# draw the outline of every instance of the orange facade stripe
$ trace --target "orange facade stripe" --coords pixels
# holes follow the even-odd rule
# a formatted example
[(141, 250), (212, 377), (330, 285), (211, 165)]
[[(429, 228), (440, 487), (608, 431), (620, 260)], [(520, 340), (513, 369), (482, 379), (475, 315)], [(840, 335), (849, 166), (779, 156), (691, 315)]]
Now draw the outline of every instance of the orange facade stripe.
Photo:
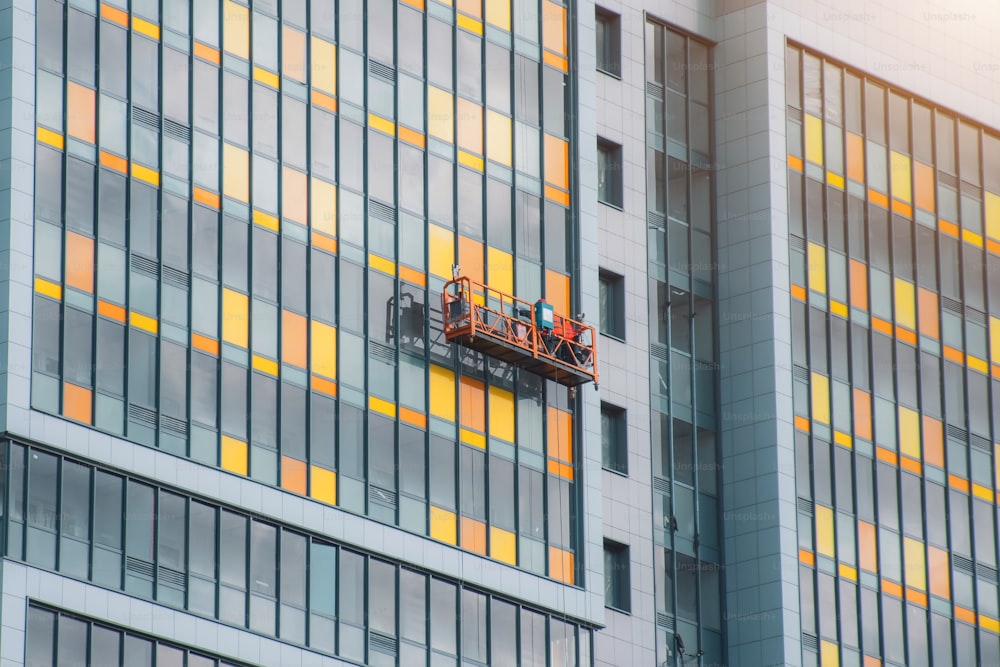
[(815, 556), (812, 552), (803, 549), (799, 549), (799, 556), (800, 562), (804, 563), (810, 566), (815, 566)]
[(545, 187), (545, 194), (546, 198), (568, 207), (570, 204), (570, 198), (569, 194), (553, 186), (547, 185)]
[(877, 458), (894, 466), (898, 465), (898, 457), (896, 453), (880, 446), (876, 448)]
[(419, 428), (426, 428), (427, 423), (427, 419), (426, 415), (414, 410), (399, 405), (399, 416), (402, 421), (418, 427)]
[(102, 3), (101, 8), (101, 17), (125, 27), (128, 28), (128, 13), (120, 9)]
[(793, 155), (789, 154), (787, 158), (788, 166), (794, 170), (801, 173), (803, 170), (803, 162), (801, 158)]
[(426, 286), (426, 276), (421, 272), (403, 265), (399, 265), (398, 270), (400, 279), (422, 287)]
[(209, 46), (196, 42), (194, 44), (194, 55), (217, 65), (220, 65), (220, 55), (219, 51)]
[(192, 346), (197, 349), (218, 357), (219, 351), (219, 342), (216, 340), (206, 336), (196, 333), (192, 333)]
[(913, 218), (913, 210), (912, 206), (901, 201), (893, 199), (892, 204), (892, 211), (907, 218)]
[(311, 100), (313, 105), (326, 109), (334, 113), (336, 113), (338, 109), (337, 99), (313, 89), (311, 96)]
[(916, 604), (925, 608), (928, 606), (928, 599), (926, 593), (921, 592), (911, 588), (906, 588), (906, 601)]
[(338, 253), (338, 244), (337, 240), (317, 232), (313, 232), (311, 238), (312, 245), (334, 254)]
[(103, 300), (98, 299), (98, 314), (117, 321), (123, 323), (126, 321), (126, 309), (122, 307)]
[(791, 287), (791, 293), (793, 297), (801, 301), (807, 301), (807, 293), (805, 288), (801, 286), (793, 284)]
[(884, 592), (899, 598), (903, 598), (903, 588), (900, 584), (884, 579), (881, 580), (883, 593)]
[(868, 192), (870, 202), (880, 206), (884, 208), (889, 208), (889, 203), (888, 196), (882, 193), (876, 191), (872, 189), (869, 189)]
[(969, 493), (969, 481), (952, 474), (948, 475), (949, 486), (965, 493)]
[(970, 624), (975, 625), (976, 623), (976, 614), (971, 610), (955, 605), (954, 610), (955, 618)]
[(401, 125), (399, 125), (397, 129), (399, 139), (416, 146), (423, 148), (425, 147), (425, 137), (421, 133)]
[(987, 249), (993, 254), (1000, 255), (1000, 242), (991, 239), (987, 239), (986, 244)]
[(958, 225), (949, 221), (940, 218), (939, 223), (939, 227), (940, 231), (959, 239), (960, 233)]
[(311, 387), (313, 390), (333, 397), (337, 397), (337, 383), (315, 375), (311, 375)]
[(794, 421), (796, 428), (805, 432), (810, 432), (810, 422), (808, 418), (796, 414)]
[(965, 360), (965, 356), (961, 350), (948, 346), (943, 346), (943, 354), (945, 358), (958, 364), (964, 364)]
[(912, 472), (918, 475), (922, 475), (922, 464), (917, 460), (904, 456), (900, 456), (900, 467), (905, 470)]
[(895, 328), (896, 338), (911, 345), (916, 346), (917, 344), (917, 335), (913, 332), (901, 327), (897, 326)]
[(196, 186), (193, 189), (193, 198), (198, 202), (215, 209), (219, 209), (221, 204), (220, 195)]
[(100, 153), (100, 164), (123, 174), (127, 174), (128, 164), (126, 159), (102, 150)]
[(885, 320), (872, 316), (871, 321), (872, 329), (888, 336), (892, 337), (894, 332), (892, 324)]

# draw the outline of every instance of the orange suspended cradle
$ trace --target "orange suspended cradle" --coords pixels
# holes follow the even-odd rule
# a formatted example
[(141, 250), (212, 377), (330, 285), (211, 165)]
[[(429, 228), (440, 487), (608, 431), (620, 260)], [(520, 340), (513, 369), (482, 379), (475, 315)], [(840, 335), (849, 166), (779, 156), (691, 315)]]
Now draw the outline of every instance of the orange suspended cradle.
[(442, 296), (442, 309), (446, 339), (500, 360), (514, 364), (523, 369), (569, 387), (598, 381), (595, 333), (593, 326), (555, 314), (551, 305), (541, 299), (533, 304), (464, 277), (457, 277), (445, 284)]

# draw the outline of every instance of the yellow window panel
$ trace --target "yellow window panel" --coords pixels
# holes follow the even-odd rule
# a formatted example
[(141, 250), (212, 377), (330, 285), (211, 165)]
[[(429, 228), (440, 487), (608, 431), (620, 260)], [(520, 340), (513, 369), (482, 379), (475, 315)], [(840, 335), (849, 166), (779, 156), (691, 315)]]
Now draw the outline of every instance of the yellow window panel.
[(231, 53), (242, 58), (249, 60), (249, 30), (250, 26), (249, 9), (229, 0), (224, 0), (224, 21), (223, 36), (224, 48)]
[(306, 82), (306, 34), (286, 24), (282, 32), (282, 74), (297, 81)]
[(224, 287), (223, 294), (223, 312), (222, 317), (223, 341), (245, 348), (248, 346), (248, 326), (249, 316), (247, 296)]
[(247, 475), (247, 447), (246, 443), (225, 435), (221, 436), (221, 465), (223, 469), (243, 475)]
[(916, 459), (921, 459), (921, 453), (920, 416), (916, 411), (899, 405), (899, 436), (900, 452)]
[(547, 0), (543, 0), (542, 14), (543, 24), (543, 46), (547, 49), (565, 56), (567, 53), (566, 8)]
[(337, 332), (336, 328), (327, 324), (314, 320), (311, 323), (311, 356), (312, 372), (336, 380), (336, 354)]
[(896, 322), (912, 330), (916, 330), (915, 296), (915, 289), (913, 284), (907, 281), (897, 277), (894, 282), (895, 290), (895, 310)]
[(823, 246), (810, 242), (808, 245), (808, 262), (809, 288), (823, 294), (826, 294), (826, 250)]
[(511, 392), (492, 385), (489, 390), (489, 430), (492, 437), (514, 443), (515, 435), (514, 397)]
[(568, 189), (568, 142), (552, 135), (544, 134), (545, 166), (545, 179), (547, 183), (554, 185), (563, 189)]
[(1000, 318), (991, 316), (990, 320), (991, 356), (993, 363), (997, 363), (1000, 364)]
[(430, 508), (430, 536), (435, 539), (454, 545), (456, 544), (456, 515), (452, 512), (432, 505)]
[(243, 202), (249, 202), (249, 156), (247, 151), (227, 143), (224, 145), (223, 164), (223, 177), (224, 181), (223, 194)]
[(512, 167), (512, 153), (511, 149), (512, 141), (511, 119), (495, 111), (487, 110), (486, 115), (486, 139), (487, 157), (491, 160)]
[(921, 591), (926, 591), (926, 568), (923, 543), (908, 537), (904, 537), (905, 579), (906, 585)]
[(491, 525), (490, 532), (490, 556), (495, 559), (511, 565), (516, 565), (516, 537), (514, 533), (499, 528)]
[(829, 378), (813, 371), (811, 384), (812, 394), (812, 418), (816, 421), (820, 422), (824, 424), (829, 424), (830, 415), (829, 396)]
[(816, 549), (817, 553), (831, 558), (835, 558), (834, 516), (831, 508), (816, 504), (815, 509), (816, 535)]
[(427, 93), (428, 113), (428, 134), (449, 143), (454, 143), (454, 117), (453, 98), (452, 94), (429, 85)]
[(486, 0), (485, 14), (487, 22), (497, 27), (509, 32), (511, 24), (511, 9), (510, 0)]
[(809, 114), (805, 114), (805, 151), (807, 160), (814, 163), (823, 165), (823, 123), (821, 119)]
[(513, 262), (512, 255), (489, 245), (487, 249), (487, 266), (488, 272), (487, 279), (490, 287), (500, 292), (507, 294), (513, 293)]
[(373, 411), (387, 416), (393, 419), (396, 419), (396, 404), (374, 396), (369, 396), (369, 409)]
[(907, 203), (911, 203), (912, 199), (911, 170), (911, 164), (909, 156), (899, 153), (895, 151), (891, 151), (891, 159), (892, 195), (896, 198)]
[(839, 650), (838, 644), (827, 640), (821, 640), (821, 646), (820, 667), (840, 667)]
[(430, 377), (430, 414), (451, 422), (455, 421), (456, 414), (455, 397), (455, 377), (452, 371), (437, 365), (431, 364), (429, 373)]
[(336, 505), (337, 501), (336, 484), (336, 472), (312, 465), (310, 473), (310, 496), (315, 499), (331, 505)]
[(335, 237), (337, 226), (336, 210), (337, 196), (337, 186), (313, 177), (311, 181), (311, 198), (310, 221), (313, 230), (319, 231)]
[(449, 280), (453, 277), (451, 268), (455, 258), (455, 248), (454, 233), (437, 225), (429, 224), (428, 230), (429, 269), (431, 274)]
[(313, 87), (336, 96), (336, 63), (337, 57), (335, 45), (313, 36), (311, 40), (311, 83)]

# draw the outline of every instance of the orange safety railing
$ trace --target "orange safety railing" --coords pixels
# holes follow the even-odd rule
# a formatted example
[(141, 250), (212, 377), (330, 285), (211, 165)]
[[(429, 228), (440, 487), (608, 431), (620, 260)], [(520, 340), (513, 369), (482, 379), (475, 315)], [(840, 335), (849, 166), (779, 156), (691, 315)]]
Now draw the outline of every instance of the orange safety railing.
[[(464, 277), (459, 277), (445, 284), (442, 296), (445, 337), (450, 341), (472, 343), (477, 337), (500, 343), (506, 349), (519, 351), (522, 356), (547, 364), (555, 371), (553, 379), (559, 380), (558, 370), (569, 370), (581, 380), (597, 382), (596, 336), (593, 326), (555, 314), (553, 330), (540, 330), (535, 324), (535, 305)], [(565, 384), (575, 385), (581, 382), (566, 378)]]

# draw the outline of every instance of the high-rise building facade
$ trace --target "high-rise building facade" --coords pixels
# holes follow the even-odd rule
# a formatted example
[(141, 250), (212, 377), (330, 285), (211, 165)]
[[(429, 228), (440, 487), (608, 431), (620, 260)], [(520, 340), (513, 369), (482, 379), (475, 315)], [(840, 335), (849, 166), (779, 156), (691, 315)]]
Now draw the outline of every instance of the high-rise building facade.
[[(11, 0), (0, 2), (0, 351), (0, 665), (525, 665), (533, 667), (1000, 664), (998, 551), (1000, 480), (1000, 52), (991, 40), (1000, 10), (971, 0), (835, 7), (811, 0), (603, 0), (597, 3), (543, 0)], [(457, 275), (485, 285), (473, 308), (506, 294), (597, 325), (599, 390), (545, 377), (447, 338), (442, 294)]]

